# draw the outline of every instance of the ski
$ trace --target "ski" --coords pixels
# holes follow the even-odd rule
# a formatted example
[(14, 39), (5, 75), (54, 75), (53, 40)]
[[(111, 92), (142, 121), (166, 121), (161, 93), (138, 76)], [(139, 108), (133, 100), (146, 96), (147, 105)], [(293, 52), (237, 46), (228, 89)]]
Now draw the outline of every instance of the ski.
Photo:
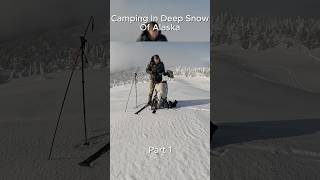
[[(166, 109), (171, 109), (176, 108), (176, 106), (178, 102), (178, 101), (175, 100), (174, 103), (173, 101), (169, 107), (171, 108), (163, 108)], [(151, 105), (149, 104), (147, 104), (144, 106), (136, 112), (134, 113), (137, 114), (138, 114), (142, 111), (149, 106)], [(153, 114), (155, 114), (158, 109), (159, 108), (157, 108), (153, 106), (152, 107), (151, 109)], [(155, 102), (153, 103), (151, 104), (153, 104), (157, 103)], [(161, 107), (160, 109), (162, 109)]]
[(77, 164), (80, 166), (87, 167), (92, 167), (92, 164), (84, 161)]
[(138, 114), (150, 105), (148, 104), (146, 104), (146, 105), (141, 108), (141, 109), (134, 113), (134, 114)]
[(95, 153), (89, 157), (85, 160), (79, 163), (78, 164), (78, 165), (86, 167), (91, 167), (93, 166), (93, 162), (97, 159), (102, 155), (108, 151), (110, 150), (110, 143), (107, 144), (101, 148)]

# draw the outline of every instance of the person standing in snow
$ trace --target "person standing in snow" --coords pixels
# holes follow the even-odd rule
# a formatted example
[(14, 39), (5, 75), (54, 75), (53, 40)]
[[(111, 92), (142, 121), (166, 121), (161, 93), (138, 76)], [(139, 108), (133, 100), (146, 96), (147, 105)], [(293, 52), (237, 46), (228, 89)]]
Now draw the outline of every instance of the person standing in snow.
[(152, 100), (153, 93), (155, 89), (158, 91), (158, 97), (166, 97), (167, 93), (167, 89), (166, 85), (167, 84), (162, 82), (162, 76), (165, 75), (165, 69), (164, 65), (159, 56), (160, 55), (156, 55), (152, 56), (150, 61), (146, 69), (146, 71), (149, 75), (150, 73), (149, 91), (148, 96), (148, 104), (151, 104)]
[[(176, 107), (177, 101), (171, 102), (172, 101), (167, 101), (168, 88), (167, 81), (163, 81), (162, 76), (167, 76), (171, 78), (173, 78), (173, 72), (168, 70), (166, 73), (164, 65), (159, 56), (160, 55), (155, 55), (153, 56), (152, 56), (150, 61), (148, 65), (147, 64), (146, 72), (151, 75), (150, 76), (149, 88), (148, 97), (148, 104), (152, 106), (152, 107), (156, 109), (163, 108), (171, 108)], [(157, 93), (156, 94), (154, 99), (152, 99), (153, 95), (153, 92)]]
[(147, 27), (146, 30), (144, 30), (137, 40), (138, 41), (167, 41), (167, 40), (166, 36), (162, 34), (160, 30), (158, 30), (159, 28), (159, 26), (157, 22), (153, 22), (147, 22), (145, 26)]

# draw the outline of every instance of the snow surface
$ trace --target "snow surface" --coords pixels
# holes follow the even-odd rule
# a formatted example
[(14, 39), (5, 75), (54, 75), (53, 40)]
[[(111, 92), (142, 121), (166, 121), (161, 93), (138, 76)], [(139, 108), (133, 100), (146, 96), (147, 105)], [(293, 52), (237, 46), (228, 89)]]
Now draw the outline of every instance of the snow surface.
[[(183, 106), (175, 110), (160, 110), (154, 115), (147, 109), (137, 116), (133, 114), (135, 110), (134, 90), (129, 103), (128, 111), (124, 113), (125, 103), (128, 96), (130, 85), (115, 87), (111, 89), (111, 131), (111, 179), (143, 179), (145, 174), (155, 180), (161, 175), (162, 179), (168, 179), (172, 176), (176, 175), (185, 179), (200, 179), (207, 178), (209, 173), (209, 152), (211, 161), (211, 178), (217, 180), (238, 180), (257, 179), (268, 180), (279, 179), (302, 180), (300, 179), (316, 180), (320, 179), (319, 171), (320, 167), (320, 124), (319, 63), (316, 59), (320, 57), (319, 49), (303, 52), (296, 49), (273, 48), (266, 51), (244, 50), (237, 47), (219, 47), (213, 49), (214, 68), (213, 107), (211, 117), (220, 127), (210, 144), (211, 152), (206, 144), (209, 132), (208, 115), (209, 80), (205, 78), (179, 78), (169, 82), (169, 98), (178, 99)], [(47, 161), (54, 126), (68, 74), (64, 73), (50, 74), (44, 77), (24, 78), (0, 85), (0, 163), (1, 179), (31, 179), (108, 179), (107, 155), (102, 156), (91, 169), (80, 167), (76, 164), (105, 144), (107, 135), (105, 131), (107, 115), (105, 108), (109, 108), (104, 100), (107, 95), (106, 86), (106, 72), (88, 72), (87, 92), (88, 96), (88, 129), (91, 145), (83, 148), (83, 129), (81, 107), (80, 73), (77, 71), (71, 90), (58, 133), (54, 149), (53, 160)], [(170, 155), (147, 155), (145, 147), (150, 145), (158, 146), (171, 145), (176, 148)], [(138, 83), (138, 104), (145, 102), (146, 83)]]
[(214, 97), (213, 112), (213, 120), (220, 126), (214, 137), (211, 146), (212, 179), (219, 180), (246, 180), (250, 179), (269, 180), (277, 179), (282, 180), (299, 180), (303, 179), (316, 180), (320, 179), (320, 147), (319, 143), (320, 135), (320, 92), (319, 73), (320, 63), (308, 55), (320, 56), (315, 50), (302, 52), (298, 49), (274, 48), (263, 51), (247, 50), (234, 46), (221, 46), (213, 49), (214, 69), (215, 76), (213, 80), (214, 84), (213, 93)]
[[(210, 118), (210, 78), (184, 78), (180, 77), (168, 82), (169, 93), (168, 98), (172, 100), (175, 99), (179, 100), (177, 109), (165, 109), (159, 110), (153, 115), (149, 107), (137, 115), (133, 113), (139, 109), (135, 107), (135, 90), (133, 89), (130, 99), (127, 112), (125, 112), (125, 108), (130, 88), (130, 85), (112, 88), (110, 94), (111, 110), (111, 117), (110, 128), (111, 132), (110, 173), (111, 180), (125, 179), (140, 180), (159, 179), (163, 180), (168, 179), (210, 179), (210, 147), (209, 136), (210, 130), (209, 126)], [(146, 102), (147, 97), (148, 83), (138, 83), (138, 104)], [(158, 147), (172, 147), (172, 152), (163, 153), (157, 154), (148, 152), (149, 146)]]
[(56, 138), (52, 156), (52, 160), (48, 160), (49, 151), (59, 109), (64, 92), (69, 73), (63, 73), (49, 74), (44, 77), (40, 76), (17, 79), (5, 84), (0, 84), (0, 142), (1, 146), (0, 151), (0, 179), (7, 180), (33, 180), (37, 179), (50, 180), (72, 179), (83, 180), (91, 179), (100, 180), (105, 180), (109, 178), (107, 160), (107, 156), (103, 155), (100, 159), (96, 161), (94, 168), (86, 168), (78, 166), (77, 163), (83, 160), (103, 146), (106, 142), (107, 136), (106, 130), (108, 126), (106, 109), (108, 108), (106, 99), (107, 95), (106, 75), (107, 71), (87, 71), (86, 75), (88, 136), (91, 143), (89, 147), (83, 146), (84, 135), (81, 100), (81, 89), (80, 72), (76, 71), (72, 82), (64, 111)]

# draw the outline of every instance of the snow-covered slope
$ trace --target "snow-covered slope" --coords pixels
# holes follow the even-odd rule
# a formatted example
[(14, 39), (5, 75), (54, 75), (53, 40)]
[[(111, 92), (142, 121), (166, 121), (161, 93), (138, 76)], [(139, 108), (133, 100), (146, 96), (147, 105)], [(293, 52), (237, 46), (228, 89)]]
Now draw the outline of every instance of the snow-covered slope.
[[(319, 171), (320, 167), (320, 148), (319, 143), (320, 133), (320, 106), (319, 81), (319, 70), (320, 64), (305, 54), (301, 54), (297, 50), (285, 49), (270, 49), (266, 51), (253, 51), (237, 49), (230, 47), (219, 47), (213, 51), (215, 70), (215, 75), (213, 92), (214, 98), (213, 119), (219, 125), (219, 129), (216, 133), (211, 146), (213, 152), (211, 156), (212, 164), (212, 179), (227, 180), (233, 179), (242, 180), (252, 179), (267, 180), (279, 179), (283, 180), (320, 179)], [(297, 87), (297, 82), (301, 83), (305, 88)]]
[(103, 146), (106, 142), (106, 126), (109, 125), (106, 110), (108, 108), (106, 99), (107, 99), (106, 71), (86, 71), (87, 118), (88, 126), (89, 147), (82, 146), (84, 138), (81, 99), (81, 73), (76, 70), (70, 89), (56, 138), (52, 156), (52, 160), (48, 160), (48, 155), (59, 109), (69, 73), (58, 73), (30, 78), (15, 79), (8, 83), (0, 85), (0, 142), (1, 146), (0, 151), (0, 179), (21, 180), (33, 180), (37, 179), (54, 180), (66, 179), (71, 180), (75, 179), (80, 180), (94, 179), (97, 180), (105, 180), (109, 178), (106, 154), (95, 162), (95, 168), (86, 168), (78, 166), (77, 163), (83, 160)]
[[(111, 89), (111, 120), (110, 124), (111, 136), (111, 152), (110, 156), (111, 176), (111, 180), (126, 179), (137, 179), (141, 180), (158, 179), (164, 180), (168, 179), (198, 179), (205, 180), (210, 178), (210, 145), (209, 141), (210, 101), (210, 82), (209, 78), (184, 78), (180, 77), (168, 82), (169, 90), (168, 98), (172, 100), (176, 99), (179, 101), (177, 109), (167, 109), (159, 110), (153, 115), (149, 107), (137, 115), (133, 113), (139, 109), (135, 107), (135, 91), (133, 90), (130, 99), (127, 112), (124, 112), (130, 88), (130, 84), (122, 87), (115, 87)], [(148, 85), (147, 83), (138, 83), (138, 104), (146, 102)], [(166, 147), (166, 153), (149, 153), (149, 147)]]

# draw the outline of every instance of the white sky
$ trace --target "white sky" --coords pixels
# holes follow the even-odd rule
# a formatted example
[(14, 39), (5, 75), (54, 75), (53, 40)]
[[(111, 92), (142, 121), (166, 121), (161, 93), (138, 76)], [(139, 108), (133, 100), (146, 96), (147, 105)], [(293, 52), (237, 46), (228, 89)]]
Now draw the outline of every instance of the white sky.
[(156, 54), (158, 54), (164, 63), (167, 70), (168, 69), (178, 66), (204, 67), (208, 67), (210, 64), (210, 44), (206, 42), (196, 42), (192, 43), (180, 42), (156, 42), (152, 43), (148, 42), (142, 42), (138, 43), (134, 42), (129, 42), (125, 43), (121, 42), (110, 42), (110, 56), (111, 72), (126, 70), (130, 68), (139, 68), (144, 70), (149, 62), (151, 57)]

